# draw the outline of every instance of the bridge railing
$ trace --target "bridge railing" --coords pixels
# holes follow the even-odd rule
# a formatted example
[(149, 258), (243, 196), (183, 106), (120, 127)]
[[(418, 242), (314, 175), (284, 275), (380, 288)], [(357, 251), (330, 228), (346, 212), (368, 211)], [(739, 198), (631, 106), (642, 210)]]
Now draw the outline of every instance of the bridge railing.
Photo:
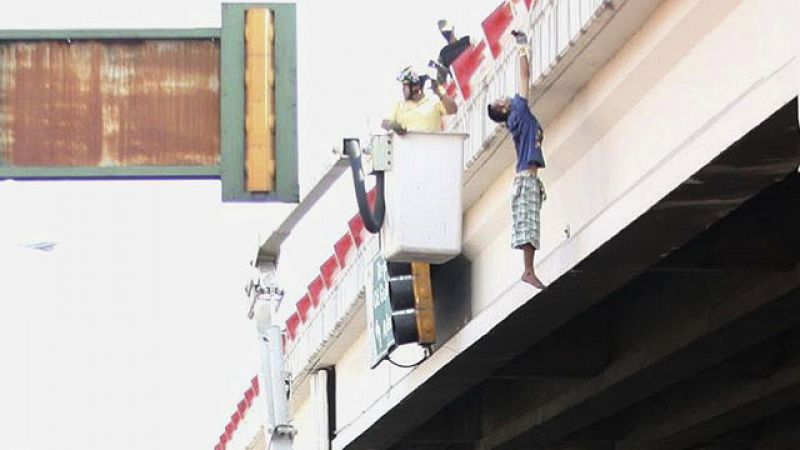
[[(609, 0), (551, 0), (535, 2), (526, 26), (531, 46), (531, 78), (534, 88), (542, 86), (553, 69), (586, 30), (592, 22), (609, 4)], [(468, 133), (464, 158), (465, 169), (469, 170), (480, 157), (493, 136), (499, 129), (498, 125), (490, 120), (486, 113), (487, 104), (502, 96), (512, 95), (516, 90), (518, 75), (514, 52), (509, 49), (494, 62), (494, 66), (478, 84), (472, 96), (460, 106), (458, 116), (448, 125), (448, 130)]]
[(370, 235), (358, 251), (352, 263), (347, 266), (340, 275), (337, 282), (320, 301), (318, 309), (301, 329), (296, 337), (288, 347), (285, 359), (285, 366), (294, 379), (298, 379), (315, 367), (325, 346), (337, 338), (338, 334), (356, 308), (355, 307), (364, 294), (365, 278), (368, 266), (379, 250), (379, 243), (376, 235)]

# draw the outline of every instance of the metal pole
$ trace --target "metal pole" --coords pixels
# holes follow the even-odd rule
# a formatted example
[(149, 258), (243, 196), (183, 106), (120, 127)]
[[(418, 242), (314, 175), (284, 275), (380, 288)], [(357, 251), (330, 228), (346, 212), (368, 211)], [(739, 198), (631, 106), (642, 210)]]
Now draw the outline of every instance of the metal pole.
[(277, 284), (276, 268), (281, 246), (292, 230), (315, 205), (348, 167), (349, 163), (346, 158), (340, 158), (325, 174), (306, 196), (284, 220), (264, 244), (260, 246), (253, 266), (259, 271), (248, 284), (246, 291), (251, 300), (248, 318), (255, 318), (261, 361), (259, 377), (264, 398), (261, 403), (265, 409), (265, 442), (268, 450), (291, 450), (292, 440), (297, 430), (291, 425), (288, 412), (287, 385), (288, 379), (284, 371), (282, 337), (280, 327), (272, 322), (284, 293)]
[(317, 449), (330, 449), (330, 432), (331, 426), (329, 413), (328, 380), (329, 372), (324, 369), (315, 372), (311, 380), (311, 394), (314, 410), (315, 423), (317, 424), (316, 430), (317, 440), (316, 438)]
[(265, 431), (274, 428), (276, 423), (272, 399), (273, 395), (271, 369), (269, 351), (268, 331), (261, 324), (270, 322), (270, 318), (265, 316), (271, 315), (269, 308), (269, 303), (261, 300), (255, 308), (256, 328), (259, 343), (258, 345), (261, 364), (260, 363), (259, 381), (261, 384), (262, 399), (261, 403), (265, 411)]
[(270, 359), (270, 366), (272, 378), (271, 380), (274, 402), (273, 401), (276, 427), (282, 425), (288, 424), (288, 406), (286, 384), (286, 378), (284, 370), (283, 355), (281, 332), (277, 325), (270, 325), (268, 333), (268, 339)]
[(258, 267), (259, 273), (255, 281), (251, 281), (250, 290), (253, 301), (251, 309), (256, 322), (256, 327), (259, 340), (259, 349), (261, 360), (261, 377), (265, 401), (261, 402), (265, 409), (265, 438), (268, 450), (291, 450), (293, 437), (297, 433), (290, 423), (288, 412), (287, 381), (283, 361), (282, 333), (280, 328), (273, 320), (284, 293), (277, 285), (275, 277), (276, 266), (273, 261), (262, 262)]

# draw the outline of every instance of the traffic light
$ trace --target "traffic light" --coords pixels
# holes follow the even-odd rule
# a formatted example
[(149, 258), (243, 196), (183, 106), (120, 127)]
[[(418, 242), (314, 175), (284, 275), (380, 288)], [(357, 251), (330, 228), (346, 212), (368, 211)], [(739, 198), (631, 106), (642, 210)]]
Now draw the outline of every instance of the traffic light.
[(405, 263), (389, 262), (387, 266), (389, 281), (389, 300), (392, 312), (392, 326), (396, 344), (400, 345), (415, 342), (425, 345), (434, 344), (436, 335), (433, 296), (430, 273), (430, 264), (417, 262)]
[(296, 5), (287, 3), (224, 3), (222, 9), (222, 27), (218, 36), (219, 60), (219, 170), (221, 174), (223, 201), (299, 202), (297, 160), (296, 17)]
[(274, 100), (275, 90), (274, 44), (275, 38), (273, 12), (267, 8), (250, 8), (245, 11), (245, 176), (246, 191), (251, 192), (270, 192), (274, 190), (276, 173)]

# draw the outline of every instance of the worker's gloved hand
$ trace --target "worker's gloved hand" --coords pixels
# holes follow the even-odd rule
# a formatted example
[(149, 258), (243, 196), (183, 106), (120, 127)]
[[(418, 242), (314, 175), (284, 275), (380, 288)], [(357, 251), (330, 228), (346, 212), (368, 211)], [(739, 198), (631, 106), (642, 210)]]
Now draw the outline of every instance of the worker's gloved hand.
[(436, 95), (440, 97), (444, 95), (445, 95), (445, 91), (441, 84), (435, 79), (431, 79), (430, 82), (430, 87), (431, 89)]
[(401, 135), (405, 135), (407, 131), (406, 128), (396, 121), (392, 121), (391, 126), (391, 130), (395, 132), (396, 134)]
[(525, 45), (528, 43), (528, 39), (527, 35), (523, 32), (518, 30), (512, 30), (511, 32), (512, 36), (514, 36), (516, 44), (519, 45)]

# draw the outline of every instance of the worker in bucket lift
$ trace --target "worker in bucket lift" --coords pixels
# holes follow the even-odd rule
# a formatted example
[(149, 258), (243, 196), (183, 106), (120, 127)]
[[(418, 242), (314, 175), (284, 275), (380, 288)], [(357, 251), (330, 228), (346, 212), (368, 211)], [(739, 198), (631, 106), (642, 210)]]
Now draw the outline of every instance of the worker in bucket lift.
[(524, 264), (523, 281), (539, 289), (546, 288), (535, 272), (534, 265), (535, 251), (540, 248), (540, 208), (546, 196), (543, 184), (539, 178), (538, 173), (545, 165), (542, 149), (543, 133), (542, 127), (529, 108), (528, 101), (530, 78), (527, 37), (523, 32), (512, 31), (517, 44), (519, 78), (520, 82), (519, 91), (513, 98), (501, 98), (488, 105), (488, 114), (490, 119), (498, 123), (505, 124), (513, 138), (517, 158), (516, 171), (511, 190), (512, 216), (512, 247), (523, 250)]
[[(447, 95), (441, 85), (426, 75), (421, 75), (409, 66), (404, 69), (397, 78), (402, 84), (404, 100), (397, 103), (390, 118), (382, 121), (382, 127), (387, 130), (402, 135), (409, 131), (434, 132), (442, 130), (442, 116), (457, 113), (457, 106), (454, 100)], [(429, 97), (425, 96), (424, 89), (425, 84), (429, 79), (431, 88), (439, 100), (434, 100)]]

